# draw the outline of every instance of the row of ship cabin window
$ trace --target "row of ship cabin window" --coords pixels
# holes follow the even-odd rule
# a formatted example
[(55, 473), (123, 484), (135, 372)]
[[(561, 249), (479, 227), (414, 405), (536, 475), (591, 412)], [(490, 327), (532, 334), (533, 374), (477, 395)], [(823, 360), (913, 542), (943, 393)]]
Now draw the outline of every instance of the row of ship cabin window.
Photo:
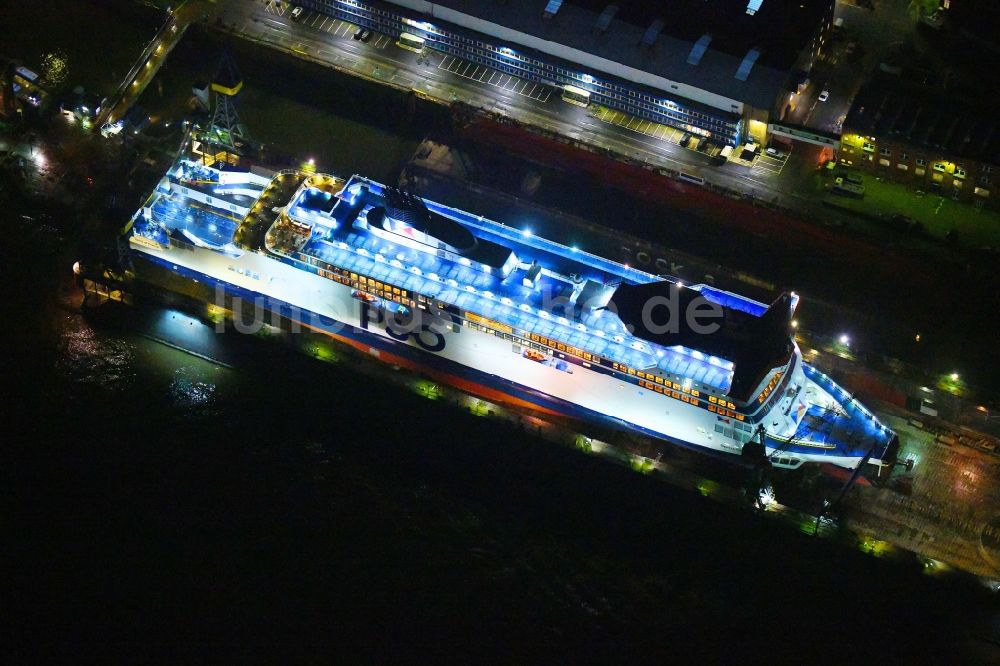
[[(408, 291), (343, 269), (326, 270), (320, 269), (320, 274), (347, 286), (372, 292), (382, 297), (392, 299), (412, 307), (415, 303), (407, 297)], [(687, 388), (677, 383), (665, 381), (662, 377), (636, 370), (619, 363), (612, 363), (612, 367), (619, 372), (638, 377), (643, 387), (701, 407), (700, 394), (700, 390)], [(567, 353), (582, 359), (600, 363), (600, 357), (580, 349), (530, 332), (529, 338), (535, 342), (561, 352)], [(712, 396), (708, 396), (707, 410), (743, 421), (744, 415), (734, 411), (736, 407), (734, 403)], [(498, 331), (484, 325), (475, 325), (475, 329), (503, 336), (504, 331)], [(772, 384), (765, 390), (768, 392), (780, 375), (772, 379)], [(427, 302), (425, 297), (419, 296), (420, 302)]]

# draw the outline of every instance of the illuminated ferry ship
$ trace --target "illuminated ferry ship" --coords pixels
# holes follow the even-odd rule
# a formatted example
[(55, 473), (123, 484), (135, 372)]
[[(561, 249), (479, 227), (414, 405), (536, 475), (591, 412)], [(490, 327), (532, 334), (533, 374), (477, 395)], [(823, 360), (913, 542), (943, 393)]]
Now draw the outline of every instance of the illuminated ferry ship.
[[(797, 297), (785, 293), (769, 306), (707, 285), (684, 285), (675, 279), (658, 277), (357, 176), (344, 180), (328, 175), (208, 167), (182, 155), (132, 219), (129, 241), (135, 268), (140, 279), (162, 270), (219, 289), (394, 363), (441, 376), (481, 396), (581, 418), (611, 422), (677, 444), (739, 455), (750, 440), (762, 443), (775, 466), (793, 468), (814, 460), (852, 468), (865, 460), (878, 463), (889, 456), (896, 435), (827, 376), (804, 362), (789, 327)], [(678, 315), (665, 327), (655, 307), (669, 303), (681, 314), (698, 305), (716, 309), (715, 330), (705, 332)]]

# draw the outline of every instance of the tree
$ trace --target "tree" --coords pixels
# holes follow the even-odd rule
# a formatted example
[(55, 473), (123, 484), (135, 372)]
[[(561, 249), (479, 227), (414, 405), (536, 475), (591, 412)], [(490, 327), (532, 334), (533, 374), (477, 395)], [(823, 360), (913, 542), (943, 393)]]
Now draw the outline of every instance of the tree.
[(60, 50), (47, 53), (41, 59), (43, 76), (50, 85), (54, 86), (58, 86), (65, 82), (68, 76), (69, 71), (68, 58), (65, 52)]
[(940, 9), (940, 0), (910, 0), (908, 10), (919, 19), (931, 15)]

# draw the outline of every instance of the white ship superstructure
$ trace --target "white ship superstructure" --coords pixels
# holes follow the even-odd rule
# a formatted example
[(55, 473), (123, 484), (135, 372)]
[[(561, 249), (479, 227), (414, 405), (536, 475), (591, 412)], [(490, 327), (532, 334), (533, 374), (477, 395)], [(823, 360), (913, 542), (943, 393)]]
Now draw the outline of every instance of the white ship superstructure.
[[(706, 285), (689, 285), (649, 274), (356, 176), (344, 181), (333, 176), (213, 169), (183, 158), (176, 163), (134, 218), (130, 243), (141, 275), (144, 260), (200, 282), (221, 285), (232, 295), (258, 300), (264, 307), (389, 359), (404, 358), (547, 409), (582, 417), (607, 419), (675, 443), (738, 454), (752, 437), (762, 440), (775, 465), (794, 468), (809, 460), (854, 467), (863, 459), (880, 462), (895, 435), (824, 374), (804, 363), (789, 328), (797, 297), (785, 293), (770, 306)], [(680, 315), (700, 303), (718, 314), (718, 330), (700, 333)], [(254, 226), (247, 222), (267, 211), (277, 216), (260, 240), (233, 237)], [(673, 327), (658, 326), (648, 315), (662, 321), (671, 302), (680, 321)]]

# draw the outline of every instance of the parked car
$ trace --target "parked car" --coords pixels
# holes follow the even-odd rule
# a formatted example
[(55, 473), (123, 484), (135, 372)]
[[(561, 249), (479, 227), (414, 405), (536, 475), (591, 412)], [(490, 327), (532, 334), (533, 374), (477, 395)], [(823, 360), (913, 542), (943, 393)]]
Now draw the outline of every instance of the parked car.
[(830, 95), (829, 91), (828, 90), (824, 90), (819, 94), (818, 99), (819, 102), (824, 102), (828, 100)]
[(304, 11), (303, 7), (297, 6), (292, 9), (291, 15), (292, 20), (298, 20)]
[(788, 152), (775, 147), (768, 147), (765, 152), (766, 155), (775, 159), (782, 160), (788, 157)]
[(862, 175), (856, 171), (848, 169), (842, 167), (838, 167), (835, 175), (836, 177), (836, 182), (845, 182), (857, 185), (862, 185), (865, 183)]
[(372, 31), (368, 29), (362, 29), (360, 35), (359, 39), (364, 43), (366, 43), (370, 41), (373, 35)]

